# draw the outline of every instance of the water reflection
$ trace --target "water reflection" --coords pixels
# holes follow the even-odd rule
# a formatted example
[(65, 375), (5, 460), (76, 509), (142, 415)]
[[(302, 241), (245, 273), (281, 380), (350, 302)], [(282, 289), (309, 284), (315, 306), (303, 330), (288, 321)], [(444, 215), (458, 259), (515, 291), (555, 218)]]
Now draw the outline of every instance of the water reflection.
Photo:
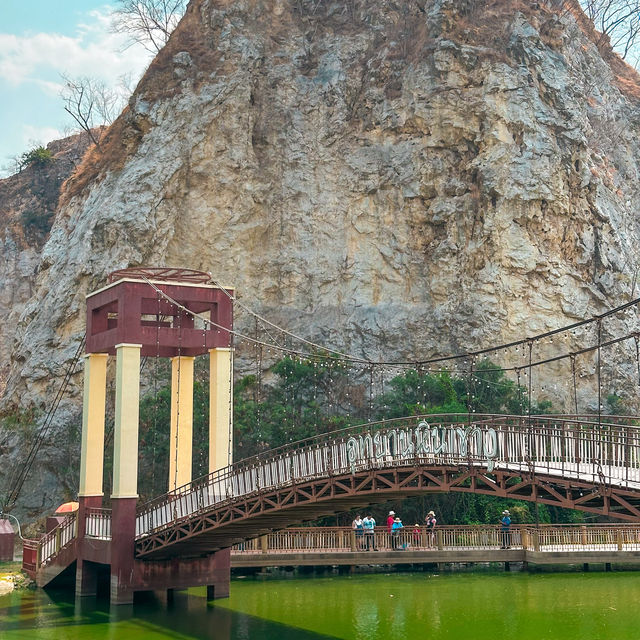
[(520, 640), (556, 639), (571, 640), (616, 640), (639, 637), (640, 617), (636, 610), (640, 595), (638, 573), (545, 574), (487, 573), (434, 575), (425, 572), (411, 574), (324, 576), (281, 580), (257, 578), (233, 581), (230, 599), (207, 605), (204, 589), (176, 593), (173, 602), (148, 596), (131, 607), (109, 607), (107, 601), (90, 598), (76, 601), (65, 596), (41, 591), (29, 591), (0, 597), (0, 639), (5, 640), (50, 638), (76, 640), (175, 638), (230, 640), (387, 640), (428, 636), (429, 640), (493, 640), (497, 637), (516, 637)]
[(0, 598), (0, 637), (7, 640), (14, 638), (63, 638), (72, 640), (101, 639), (117, 640), (124, 638), (148, 639), (163, 638), (232, 640), (271, 639), (294, 640), (333, 640), (330, 636), (319, 634), (207, 603), (204, 595), (188, 592), (177, 592), (172, 602), (150, 596), (132, 606), (109, 607), (108, 601), (89, 598), (73, 600), (65, 593), (50, 593), (38, 590), (10, 594)]

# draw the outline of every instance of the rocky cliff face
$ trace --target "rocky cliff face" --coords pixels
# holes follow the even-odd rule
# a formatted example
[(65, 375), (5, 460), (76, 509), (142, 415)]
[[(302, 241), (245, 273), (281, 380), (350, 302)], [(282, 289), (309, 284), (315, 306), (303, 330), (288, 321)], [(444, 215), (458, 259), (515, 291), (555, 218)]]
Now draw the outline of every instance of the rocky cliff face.
[[(244, 303), (303, 336), (371, 358), (412, 360), (508, 342), (602, 312), (637, 295), (639, 129), (638, 78), (615, 57), (599, 50), (579, 14), (553, 4), (438, 0), (348, 0), (332, 3), (303, 0), (193, 0), (182, 22), (146, 73), (123, 115), (110, 130), (100, 153), (93, 151), (66, 186), (29, 301), (17, 326), (4, 405), (42, 404), (76, 349), (84, 329), (84, 294), (103, 284), (110, 270), (135, 265), (170, 265), (209, 270), (218, 281), (235, 285)], [(548, 368), (536, 391), (539, 398), (552, 397), (556, 410), (568, 409), (571, 391), (567, 362)], [(627, 384), (636, 362), (615, 363), (613, 350), (604, 357), (607, 391), (633, 397)], [(592, 333), (577, 333), (567, 342), (536, 342), (534, 359), (592, 342)], [(635, 313), (604, 324), (606, 336), (633, 325)], [(576, 363), (586, 381), (593, 380), (593, 359)], [(582, 387), (581, 408), (593, 407), (593, 387)], [(2, 327), (5, 345), (15, 327)], [(509, 354), (505, 361), (522, 361), (523, 355)]]
[(5, 380), (9, 370), (15, 329), (26, 302), (31, 298), (41, 251), (53, 222), (62, 184), (79, 164), (88, 146), (86, 135), (76, 135), (68, 138), (51, 143), (47, 148), (51, 154), (50, 159), (27, 164), (20, 172), (0, 182), (0, 281), (0, 398), (4, 389)]

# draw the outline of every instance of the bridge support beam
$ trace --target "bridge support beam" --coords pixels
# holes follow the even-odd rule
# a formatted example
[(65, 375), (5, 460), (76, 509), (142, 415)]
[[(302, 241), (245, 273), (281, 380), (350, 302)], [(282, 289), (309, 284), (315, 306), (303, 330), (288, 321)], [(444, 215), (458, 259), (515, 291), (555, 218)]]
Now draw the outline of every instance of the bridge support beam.
[(104, 353), (93, 353), (85, 357), (81, 452), (79, 489), (79, 497), (86, 497), (103, 496), (103, 491), (104, 427), (105, 423), (106, 390), (106, 378), (108, 354)]
[(82, 430), (81, 453), (77, 522), (78, 554), (76, 569), (76, 582), (75, 591), (77, 596), (95, 596), (97, 588), (97, 568), (94, 563), (85, 561), (83, 557), (87, 509), (102, 507), (103, 487), (104, 436), (106, 398), (106, 385), (108, 353), (92, 353), (85, 356)]
[(171, 419), (169, 449), (169, 491), (173, 491), (177, 488), (190, 482), (192, 478), (193, 405), (194, 357), (186, 356), (177, 356), (172, 359), (171, 406)]
[(223, 468), (232, 463), (232, 452), (233, 448), (232, 433), (232, 415), (231, 411), (232, 403), (231, 399), (232, 389), (232, 363), (233, 353), (231, 348), (216, 348), (209, 350), (210, 358), (209, 452), (209, 473)]
[(113, 475), (111, 565), (111, 578), (110, 591), (112, 604), (128, 604), (133, 602), (135, 551), (135, 537), (137, 490), (140, 359), (141, 344), (118, 344), (116, 348), (116, 388)]

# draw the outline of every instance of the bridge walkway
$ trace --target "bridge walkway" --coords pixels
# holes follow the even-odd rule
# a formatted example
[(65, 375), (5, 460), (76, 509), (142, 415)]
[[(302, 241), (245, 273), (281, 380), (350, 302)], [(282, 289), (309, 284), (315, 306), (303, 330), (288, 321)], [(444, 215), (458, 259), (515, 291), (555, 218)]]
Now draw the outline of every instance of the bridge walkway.
[(357, 537), (351, 528), (291, 528), (233, 546), (231, 553), (231, 568), (291, 567), (304, 566), (344, 566), (461, 563), (524, 562), (540, 565), (569, 565), (598, 563), (623, 565), (628, 564), (640, 565), (640, 526), (619, 525), (541, 526), (521, 525), (513, 527), (508, 540), (510, 548), (502, 549), (503, 536), (497, 526), (443, 527), (437, 529), (432, 541), (424, 528), (407, 527), (400, 536), (397, 550), (393, 550), (390, 536), (384, 528), (379, 528), (375, 535), (376, 550), (367, 550), (363, 538)]

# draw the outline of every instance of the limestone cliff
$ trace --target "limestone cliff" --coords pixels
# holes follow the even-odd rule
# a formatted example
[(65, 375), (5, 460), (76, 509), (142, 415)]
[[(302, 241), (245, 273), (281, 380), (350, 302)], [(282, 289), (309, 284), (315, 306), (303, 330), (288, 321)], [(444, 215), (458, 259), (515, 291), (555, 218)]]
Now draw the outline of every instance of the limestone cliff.
[[(208, 270), (219, 280), (236, 286), (245, 303), (299, 334), (371, 358), (412, 360), (514, 340), (599, 313), (637, 295), (638, 246), (640, 83), (634, 72), (602, 48), (573, 4), (459, 0), (239, 0), (193, 0), (184, 19), (146, 73), (121, 117), (64, 188), (61, 205), (43, 252), (32, 296), (17, 326), (5, 405), (44, 404), (84, 331), (84, 294), (102, 284), (110, 270), (135, 265), (172, 265)], [(536, 391), (539, 397), (553, 397), (556, 410), (567, 408), (570, 392), (566, 362), (548, 370)], [(614, 351), (605, 356), (607, 391), (633, 398), (629, 381), (636, 362), (614, 363)], [(606, 336), (636, 321), (631, 315), (605, 324)], [(558, 352), (558, 343), (536, 344), (536, 357)], [(579, 333), (559, 347), (570, 349), (594, 336)], [(582, 408), (593, 407), (593, 387), (583, 387)], [(586, 380), (593, 377), (592, 360), (578, 365)], [(4, 345), (15, 328), (4, 326)]]
[(52, 142), (47, 148), (51, 155), (46, 161), (28, 163), (16, 174), (0, 181), (0, 244), (1, 248), (0, 277), (0, 398), (4, 389), (4, 384), (9, 368), (15, 328), (26, 302), (31, 298), (41, 251), (53, 222), (60, 192), (60, 188), (81, 160), (89, 142), (85, 135), (75, 135), (63, 140)]

